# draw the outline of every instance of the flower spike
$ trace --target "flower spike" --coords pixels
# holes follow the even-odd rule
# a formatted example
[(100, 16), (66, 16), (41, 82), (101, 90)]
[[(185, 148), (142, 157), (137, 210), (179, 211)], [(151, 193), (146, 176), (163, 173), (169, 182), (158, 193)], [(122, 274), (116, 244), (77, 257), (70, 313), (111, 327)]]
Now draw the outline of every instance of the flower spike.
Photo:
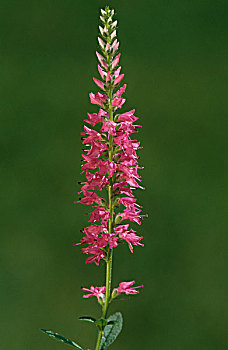
[[(99, 287), (81, 288), (89, 294), (82, 295), (84, 299), (95, 296), (102, 307), (102, 317), (106, 318), (108, 307), (113, 298), (121, 294), (132, 295), (138, 294), (142, 285), (134, 287), (135, 281), (122, 282), (111, 293), (111, 272), (113, 252), (121, 243), (126, 244), (132, 254), (135, 247), (143, 246), (143, 235), (137, 235), (135, 230), (129, 227), (131, 222), (141, 225), (142, 218), (147, 215), (142, 215), (142, 209), (134, 196), (134, 189), (143, 188), (140, 184), (141, 178), (138, 172), (141, 168), (138, 164), (138, 151), (141, 147), (139, 142), (131, 137), (133, 133), (137, 133), (141, 126), (134, 123), (138, 120), (134, 109), (127, 111), (121, 111), (126, 100), (124, 96), (126, 89), (126, 84), (120, 85), (125, 75), (121, 73), (119, 43), (117, 37), (117, 20), (113, 19), (115, 12), (107, 7), (101, 10), (101, 23), (99, 30), (101, 34), (98, 38), (99, 50), (95, 52), (99, 62), (98, 69), (101, 80), (93, 77), (93, 81), (102, 91), (89, 94), (91, 104), (100, 107), (96, 113), (88, 113), (85, 122), (97, 129), (92, 129), (85, 126), (83, 136), (82, 170), (87, 180), (81, 183), (80, 199), (76, 201), (88, 206), (92, 204), (92, 209), (88, 214), (88, 226), (82, 231), (84, 235), (76, 245), (82, 245), (82, 253), (87, 254), (86, 264), (94, 263), (98, 266), (102, 261), (106, 263), (106, 286)], [(96, 349), (99, 349), (99, 337)]]

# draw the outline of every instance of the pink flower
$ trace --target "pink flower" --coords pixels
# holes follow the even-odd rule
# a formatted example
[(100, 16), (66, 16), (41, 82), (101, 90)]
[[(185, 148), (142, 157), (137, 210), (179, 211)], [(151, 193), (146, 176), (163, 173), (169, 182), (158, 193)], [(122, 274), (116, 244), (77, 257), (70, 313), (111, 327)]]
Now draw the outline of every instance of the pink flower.
[(106, 233), (102, 233), (100, 239), (99, 237), (97, 241), (98, 246), (102, 247), (106, 247), (107, 245), (108, 244), (111, 250), (112, 249), (118, 246), (117, 240), (118, 242), (118, 237), (115, 236), (115, 234)]
[(137, 201), (136, 200), (135, 198), (125, 197), (123, 197), (119, 199), (119, 203), (125, 205), (123, 206), (128, 207), (128, 206), (133, 204)]
[(141, 288), (144, 286), (142, 285), (135, 287), (131, 287), (135, 282), (136, 281), (131, 281), (129, 282), (121, 282), (118, 287), (117, 290), (117, 295), (122, 294), (120, 293), (125, 293), (127, 295), (133, 294), (137, 294), (140, 292), (135, 289)]
[(121, 108), (124, 103), (126, 100), (121, 97), (120, 98), (116, 97), (115, 97), (112, 103), (113, 108), (114, 107)]
[(118, 122), (123, 121), (128, 121), (133, 122), (137, 120), (138, 120), (138, 118), (134, 116), (135, 111), (134, 109), (132, 110), (119, 115), (118, 120)]
[(130, 221), (138, 223), (140, 226), (141, 224), (141, 216), (138, 214), (142, 211), (141, 210), (137, 210), (133, 207), (128, 207), (130, 208), (125, 209), (123, 213), (118, 214), (118, 216), (120, 216), (123, 222), (125, 220), (130, 220)]
[(98, 167), (101, 161), (99, 158), (91, 159), (91, 157), (87, 157), (86, 155), (82, 154), (82, 156), (85, 161), (85, 162), (82, 166), (82, 168), (83, 170), (88, 169), (92, 170)]
[(108, 134), (115, 136), (116, 136), (116, 131), (115, 129), (117, 125), (116, 123), (110, 120), (106, 120), (108, 121), (104, 121), (103, 124), (103, 125), (101, 129), (102, 132), (108, 132)]
[(82, 252), (89, 255), (93, 255), (92, 256), (87, 258), (86, 260), (86, 264), (93, 263), (93, 262), (98, 266), (101, 259), (105, 258), (105, 252), (94, 245), (91, 245), (85, 248), (82, 248)]
[(142, 235), (141, 237), (136, 235), (134, 230), (131, 229), (130, 231), (126, 231), (122, 233), (119, 234), (120, 238), (124, 240), (128, 243), (131, 253), (133, 253), (133, 245), (137, 246), (138, 245), (144, 246), (144, 244), (139, 242), (141, 241), (139, 240), (143, 239)]
[(76, 245), (88, 244), (92, 244), (96, 243), (98, 236), (104, 230), (104, 226), (100, 225), (92, 225), (87, 228), (88, 229), (84, 228), (84, 232), (86, 235), (81, 239), (80, 243), (73, 244)]
[(114, 188), (115, 193), (121, 194), (125, 194), (125, 195), (133, 197), (133, 192), (131, 188), (129, 186), (127, 182), (123, 181), (124, 182), (116, 183), (113, 185), (113, 190)]
[[(95, 172), (95, 174), (91, 174), (87, 169), (86, 171), (86, 177), (88, 181), (82, 183), (82, 187), (81, 188), (82, 192), (86, 190), (94, 190), (96, 189), (100, 191), (109, 183), (109, 180), (99, 172)], [(107, 162), (106, 160), (105, 162)]]
[(132, 122), (124, 121), (125, 122), (121, 122), (121, 124), (119, 130), (124, 130), (126, 134), (130, 134), (136, 132), (137, 132), (139, 131), (135, 129), (137, 128), (141, 128), (141, 126), (139, 125), (133, 125), (133, 123)]
[(93, 94), (92, 91), (89, 95), (91, 103), (94, 104), (95, 104), (99, 105), (103, 107), (104, 104), (108, 98), (107, 95), (105, 95), (101, 93), (97, 92), (99, 93)]
[(108, 218), (109, 220), (110, 215), (109, 211), (104, 209), (104, 207), (98, 206), (95, 210), (90, 213), (90, 217), (88, 221), (92, 223), (96, 222), (97, 221), (101, 220), (101, 224), (103, 225), (107, 224)]
[(112, 177), (118, 167), (117, 164), (108, 160), (104, 161), (100, 164), (99, 170), (99, 173), (105, 175), (108, 173), (108, 176), (111, 177)]
[(96, 131), (87, 127), (88, 126), (84, 126), (84, 128), (85, 132), (81, 132), (81, 135), (87, 135), (85, 134), (89, 135), (88, 137), (84, 139), (83, 144), (90, 143), (98, 140), (102, 140), (101, 134)]
[(88, 118), (84, 120), (86, 121), (84, 122), (88, 122), (86, 123), (93, 125), (91, 126), (95, 126), (98, 122), (102, 122), (103, 120), (103, 118), (96, 113), (91, 113), (93, 114), (87, 113)]
[(93, 204), (93, 202), (100, 204), (102, 200), (96, 193), (87, 191), (83, 191), (83, 193), (85, 197), (79, 200), (81, 204), (89, 205)]
[(106, 287), (102, 286), (104, 287), (95, 287), (91, 286), (90, 289), (86, 288), (80, 288), (84, 291), (89, 292), (91, 293), (83, 295), (83, 298), (87, 298), (95, 296), (99, 301), (99, 297), (100, 298), (104, 300), (105, 296)]
[(135, 235), (136, 231), (132, 230), (128, 230), (129, 224), (125, 224), (127, 225), (120, 225), (115, 227), (115, 232), (119, 237), (119, 238), (124, 240), (128, 243), (130, 251), (133, 253), (133, 249), (132, 245), (136, 245), (135, 246), (139, 245), (144, 246), (144, 244), (140, 243), (140, 240), (144, 238), (141, 236), (142, 237)]

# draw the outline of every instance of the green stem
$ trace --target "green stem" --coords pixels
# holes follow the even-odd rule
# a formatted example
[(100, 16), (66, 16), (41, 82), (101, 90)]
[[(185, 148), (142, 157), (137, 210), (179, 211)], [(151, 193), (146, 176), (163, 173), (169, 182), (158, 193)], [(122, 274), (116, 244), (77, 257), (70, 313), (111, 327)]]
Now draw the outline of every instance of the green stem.
[[(109, 250), (109, 257), (106, 263), (106, 287), (105, 302), (103, 306), (102, 313), (102, 318), (106, 318), (109, 304), (110, 297), (111, 283), (112, 262), (112, 250)], [(96, 349), (94, 350), (100, 350), (100, 347), (103, 334), (103, 330), (100, 330), (98, 334), (97, 344), (96, 345)]]
[(103, 334), (103, 331), (99, 331), (98, 337), (97, 341), (96, 348), (95, 350), (100, 350), (100, 346)]
[[(108, 248), (107, 252), (106, 265), (106, 286), (105, 301), (103, 305), (102, 312), (102, 318), (106, 318), (107, 316), (108, 309), (110, 300), (111, 289), (112, 267), (112, 261), (113, 253), (112, 249)], [(110, 178), (108, 188), (108, 192), (109, 212), (110, 216), (108, 226), (108, 232), (112, 234), (113, 226), (113, 185), (112, 178)], [(109, 100), (109, 118), (112, 122), (113, 120), (113, 106), (112, 108), (113, 91), (112, 87), (110, 87), (108, 92)], [(113, 159), (113, 137), (114, 136), (110, 135), (109, 140), (109, 160), (112, 161)], [(100, 350), (100, 347), (103, 334), (103, 330), (100, 330), (98, 334), (97, 344), (96, 345), (96, 349), (94, 350)]]

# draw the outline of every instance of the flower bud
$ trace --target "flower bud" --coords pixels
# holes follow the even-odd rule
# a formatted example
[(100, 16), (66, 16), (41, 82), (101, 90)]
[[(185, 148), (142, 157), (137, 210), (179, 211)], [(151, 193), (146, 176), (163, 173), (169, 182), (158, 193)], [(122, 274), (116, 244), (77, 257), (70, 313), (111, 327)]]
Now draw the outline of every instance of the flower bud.
[(106, 78), (106, 82), (111, 81), (112, 81), (112, 78), (110, 72), (108, 72)]
[(117, 25), (117, 20), (113, 22), (111, 26), (113, 28), (115, 28)]
[(112, 64), (112, 68), (114, 68), (118, 65), (120, 57), (120, 53), (113, 59)]
[(98, 298), (98, 302), (102, 307), (104, 303), (104, 302), (103, 298), (100, 296)]
[(109, 33), (107, 28), (105, 24), (104, 30), (103, 28), (103, 33), (107, 34), (108, 36)]
[(105, 45), (104, 47), (104, 42), (103, 41), (99, 36), (98, 38), (98, 42), (102, 49), (104, 49)]
[(107, 208), (107, 203), (105, 199), (103, 198), (101, 198), (100, 204), (105, 208)]
[(100, 26), (99, 27), (100, 33), (101, 33), (103, 37), (104, 34), (104, 29)]
[(115, 289), (113, 289), (111, 297), (111, 299), (113, 299), (118, 295), (118, 291), (116, 287)]
[(115, 85), (119, 84), (122, 79), (124, 78), (124, 74), (123, 74), (119, 75), (119, 76), (115, 78), (114, 82), (114, 86)]
[(111, 40), (115, 39), (113, 38), (116, 37), (116, 30), (114, 30), (111, 35)]
[(115, 219), (115, 225), (117, 225), (121, 223), (122, 219), (122, 218), (118, 213)]
[(111, 44), (107, 43), (105, 49), (106, 52), (110, 50), (110, 45)]
[(119, 44), (119, 42), (117, 42), (113, 47), (113, 53), (114, 53), (118, 50)]
[(114, 208), (119, 206), (120, 204), (119, 203), (119, 199), (121, 198), (116, 198), (113, 205)]

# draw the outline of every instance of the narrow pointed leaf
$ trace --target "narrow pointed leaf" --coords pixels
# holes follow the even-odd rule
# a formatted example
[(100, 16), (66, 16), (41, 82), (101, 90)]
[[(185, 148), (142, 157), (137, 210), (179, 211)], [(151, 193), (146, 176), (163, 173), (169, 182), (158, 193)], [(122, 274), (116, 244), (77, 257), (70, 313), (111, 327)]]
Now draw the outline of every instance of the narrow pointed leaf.
[(108, 348), (115, 340), (120, 333), (122, 329), (123, 320), (122, 315), (120, 312), (117, 312), (109, 317), (108, 319), (108, 323), (104, 329), (103, 337), (102, 338), (100, 350), (104, 350)]
[(63, 342), (72, 346), (78, 349), (83, 350), (83, 348), (74, 342), (62, 336), (57, 333), (43, 329), (41, 329), (41, 331), (53, 338), (59, 341)]
[(88, 316), (81, 316), (83, 317), (79, 317), (79, 320), (85, 321), (93, 323), (97, 322), (96, 321), (96, 319), (92, 317)]

